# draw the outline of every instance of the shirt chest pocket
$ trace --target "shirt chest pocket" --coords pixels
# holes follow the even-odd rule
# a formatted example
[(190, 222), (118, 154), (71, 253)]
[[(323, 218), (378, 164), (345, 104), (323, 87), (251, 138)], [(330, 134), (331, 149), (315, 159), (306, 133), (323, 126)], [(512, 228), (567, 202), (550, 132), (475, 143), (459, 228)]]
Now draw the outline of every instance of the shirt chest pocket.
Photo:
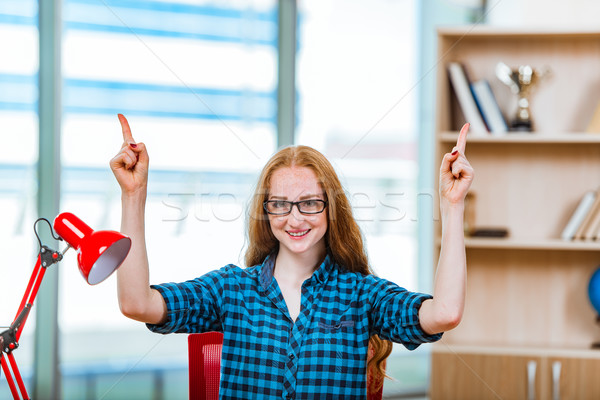
[(356, 338), (355, 320), (341, 319), (343, 320), (323, 320), (318, 322), (312, 338), (317, 343), (322, 343), (340, 345), (352, 342), (357, 339)]
[(317, 322), (315, 329), (308, 342), (308, 349), (313, 350), (315, 355), (322, 355), (338, 362), (343, 362), (348, 365), (350, 365), (351, 360), (361, 363), (367, 350), (361, 350), (361, 339), (362, 335), (358, 332), (356, 322), (350, 319), (330, 320), (325, 319)]
[(344, 330), (348, 330), (348, 328), (353, 328), (355, 324), (353, 320), (342, 320), (337, 322), (328, 323), (319, 321), (318, 326), (320, 333), (334, 333), (339, 332)]

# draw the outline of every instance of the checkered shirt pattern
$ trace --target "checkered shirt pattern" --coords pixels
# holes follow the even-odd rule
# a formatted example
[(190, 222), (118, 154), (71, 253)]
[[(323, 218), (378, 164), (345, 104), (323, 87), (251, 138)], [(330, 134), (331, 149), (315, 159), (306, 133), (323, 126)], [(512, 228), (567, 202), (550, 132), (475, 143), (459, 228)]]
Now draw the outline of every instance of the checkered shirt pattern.
[(224, 333), (222, 353), (220, 399), (317, 399), (366, 399), (366, 364), (369, 338), (374, 334), (400, 344), (411, 350), (417, 348), (421, 343), (439, 340), (442, 334), (427, 335), (419, 325), (418, 312), (423, 301), (432, 296), (408, 291), (386, 280), (373, 276), (350, 272), (334, 263), (329, 255), (301, 288), (301, 311), (295, 323), (290, 318), (286, 304), (273, 274), (275, 256), (268, 257), (263, 264), (245, 269), (229, 265), (191, 281), (153, 285), (163, 296), (167, 305), (167, 321), (161, 326), (148, 324), (149, 330), (159, 333), (193, 333), (219, 330)]

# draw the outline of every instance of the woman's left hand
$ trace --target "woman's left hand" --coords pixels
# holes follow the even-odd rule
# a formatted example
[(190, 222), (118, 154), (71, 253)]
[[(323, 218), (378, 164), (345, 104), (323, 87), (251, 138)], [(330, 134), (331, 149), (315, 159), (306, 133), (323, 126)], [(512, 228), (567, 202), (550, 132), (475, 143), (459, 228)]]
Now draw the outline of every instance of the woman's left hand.
[(451, 204), (455, 204), (462, 203), (470, 187), (474, 177), (474, 171), (470, 164), (465, 156), (466, 141), (469, 128), (468, 122), (462, 128), (458, 137), (457, 143), (451, 153), (446, 153), (443, 158), (440, 169), (440, 178), (439, 187), (441, 200)]

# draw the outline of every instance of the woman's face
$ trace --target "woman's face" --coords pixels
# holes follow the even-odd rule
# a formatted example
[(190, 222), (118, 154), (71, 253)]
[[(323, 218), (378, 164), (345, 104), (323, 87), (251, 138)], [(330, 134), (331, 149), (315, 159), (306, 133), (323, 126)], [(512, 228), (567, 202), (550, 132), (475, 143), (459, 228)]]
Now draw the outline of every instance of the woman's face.
[[(325, 253), (325, 234), (327, 230), (327, 209), (320, 214), (301, 214), (295, 204), (288, 215), (269, 215), (271, 230), (280, 243), (280, 252), (287, 251), (297, 255), (313, 255), (318, 258)], [(268, 200), (281, 200), (293, 202), (318, 199), (326, 200), (325, 194), (315, 174), (311, 169), (304, 167), (284, 167), (275, 171), (271, 177)]]

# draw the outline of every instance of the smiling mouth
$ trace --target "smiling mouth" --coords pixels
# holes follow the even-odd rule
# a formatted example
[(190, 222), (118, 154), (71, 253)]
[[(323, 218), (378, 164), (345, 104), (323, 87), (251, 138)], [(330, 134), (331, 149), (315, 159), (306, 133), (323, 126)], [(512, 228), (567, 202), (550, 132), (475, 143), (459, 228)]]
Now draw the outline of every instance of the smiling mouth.
[(311, 230), (309, 229), (302, 231), (290, 232), (292, 231), (287, 231), (288, 234), (293, 237), (301, 237), (306, 235)]

